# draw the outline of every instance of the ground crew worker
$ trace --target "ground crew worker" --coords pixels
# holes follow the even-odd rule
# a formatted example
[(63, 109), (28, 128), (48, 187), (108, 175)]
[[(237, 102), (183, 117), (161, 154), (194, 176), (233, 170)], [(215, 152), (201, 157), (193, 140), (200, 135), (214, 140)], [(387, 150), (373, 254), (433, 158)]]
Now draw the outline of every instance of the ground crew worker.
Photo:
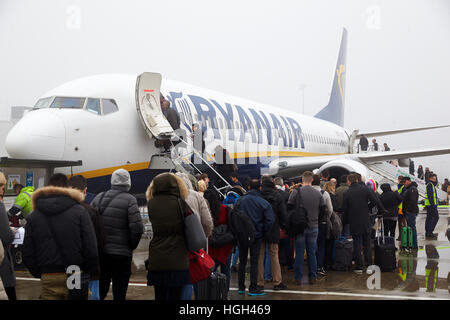
[(436, 174), (430, 174), (429, 181), (426, 186), (425, 201), (425, 206), (427, 211), (427, 215), (425, 223), (425, 237), (429, 239), (436, 239), (438, 234), (433, 234), (433, 232), (439, 219), (438, 208), (438, 200), (436, 191), (436, 187), (437, 179)]
[[(403, 213), (403, 201), (402, 201), (398, 206), (398, 222), (399, 236), (397, 240), (401, 241), (401, 232), (402, 228), (407, 226), (406, 219)], [(406, 191), (405, 186), (405, 179), (403, 176), (399, 176), (398, 179), (398, 189), (397, 191), (401, 198), (403, 199)]]
[(34, 187), (32, 186), (25, 187), (20, 184), (15, 184), (13, 188), (17, 196), (14, 204), (12, 208), (8, 211), (8, 215), (13, 227), (19, 227), (19, 219), (25, 219), (32, 210), (31, 197), (34, 191)]

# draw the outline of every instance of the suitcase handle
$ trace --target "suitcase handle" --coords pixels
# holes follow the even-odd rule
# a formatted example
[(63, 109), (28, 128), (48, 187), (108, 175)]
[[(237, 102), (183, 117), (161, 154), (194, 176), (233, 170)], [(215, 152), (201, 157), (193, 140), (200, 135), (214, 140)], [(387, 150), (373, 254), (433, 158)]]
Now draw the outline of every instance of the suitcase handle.
[[(384, 223), (383, 218), (378, 218), (378, 220), (381, 220), (381, 231), (379, 230), (382, 234), (383, 244), (385, 244), (384, 226)], [(380, 244), (380, 237), (377, 237), (378, 245)]]

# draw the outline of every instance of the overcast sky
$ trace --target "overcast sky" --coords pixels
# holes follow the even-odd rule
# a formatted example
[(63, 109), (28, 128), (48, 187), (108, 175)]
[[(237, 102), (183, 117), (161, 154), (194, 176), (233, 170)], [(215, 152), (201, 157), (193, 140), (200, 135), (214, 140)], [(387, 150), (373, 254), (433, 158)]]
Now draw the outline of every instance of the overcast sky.
[[(177, 80), (301, 112), (303, 107), (300, 87), (305, 84), (305, 114), (313, 115), (327, 105), (343, 27), (348, 29), (345, 127), (350, 130), (380, 130), (450, 123), (450, 0), (376, 0), (242, 1), (172, 0), (168, 1), (108, 0), (0, 0), (0, 119), (9, 117), (10, 106), (24, 105), (31, 106), (41, 94), (58, 85), (79, 77), (102, 73), (138, 73), (154, 70), (169, 79)], [(394, 150), (427, 146), (447, 146), (450, 129), (441, 129), (432, 132), (377, 138), (379, 142), (388, 142)], [(433, 168), (437, 173), (450, 176), (449, 155), (415, 160)]]

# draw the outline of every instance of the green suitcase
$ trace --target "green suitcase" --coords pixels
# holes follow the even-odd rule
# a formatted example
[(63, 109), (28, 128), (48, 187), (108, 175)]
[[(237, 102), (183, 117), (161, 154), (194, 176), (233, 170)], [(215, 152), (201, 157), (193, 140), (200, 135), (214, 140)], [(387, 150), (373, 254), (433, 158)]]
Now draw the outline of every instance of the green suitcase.
[(413, 239), (412, 228), (410, 227), (403, 227), (401, 231), (401, 248), (404, 249), (412, 249), (413, 247)]

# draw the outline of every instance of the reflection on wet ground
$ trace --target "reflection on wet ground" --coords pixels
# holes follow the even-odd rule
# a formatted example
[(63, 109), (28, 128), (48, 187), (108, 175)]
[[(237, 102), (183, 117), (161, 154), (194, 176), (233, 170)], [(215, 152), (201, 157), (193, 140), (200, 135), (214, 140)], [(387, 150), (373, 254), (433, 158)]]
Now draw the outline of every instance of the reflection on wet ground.
[[(238, 295), (237, 290), (237, 273), (232, 273), (231, 287), (228, 299), (235, 300), (287, 300), (310, 299), (344, 299), (348, 300), (373, 299), (450, 299), (450, 243), (445, 234), (448, 222), (448, 215), (441, 214), (440, 219), (435, 231), (439, 235), (437, 240), (425, 240), (424, 233), (425, 215), (420, 214), (417, 219), (419, 249), (418, 253), (408, 253), (398, 252), (398, 268), (393, 272), (385, 272), (381, 273), (380, 289), (368, 289), (367, 285), (370, 275), (364, 274), (360, 275), (350, 272), (328, 271), (326, 276), (321, 279), (314, 285), (309, 285), (307, 275), (302, 280), (302, 285), (295, 285), (293, 272), (282, 267), (283, 281), (289, 288), (285, 291), (273, 291), (273, 284), (267, 281), (265, 287), (267, 295), (260, 297), (251, 297), (247, 295)], [(143, 239), (133, 257), (133, 273), (127, 295), (127, 299), (134, 300), (150, 300), (154, 299), (153, 287), (146, 287), (146, 274), (143, 261), (147, 258), (148, 239)], [(17, 271), (17, 293), (19, 300), (39, 299), (40, 282), (32, 279), (27, 271)], [(6, 299), (4, 292), (0, 289), (0, 299)], [(107, 299), (113, 298), (110, 293)]]

